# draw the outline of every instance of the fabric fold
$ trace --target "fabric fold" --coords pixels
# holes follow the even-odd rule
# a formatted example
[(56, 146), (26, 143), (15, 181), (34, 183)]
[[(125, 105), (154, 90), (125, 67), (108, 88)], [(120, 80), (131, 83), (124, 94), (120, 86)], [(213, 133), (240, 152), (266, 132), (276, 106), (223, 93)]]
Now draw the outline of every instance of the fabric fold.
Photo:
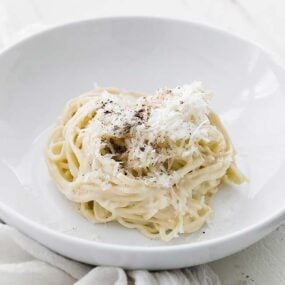
[(42, 285), (66, 285), (70, 284), (83, 285), (156, 285), (221, 285), (220, 281), (218, 277), (208, 265), (202, 265), (186, 269), (151, 272), (142, 270), (124, 270), (120, 268), (98, 266), (94, 268), (91, 266), (74, 261), (59, 255), (19, 232), (15, 229), (7, 225), (0, 223), (0, 284), (27, 285), (33, 284)]

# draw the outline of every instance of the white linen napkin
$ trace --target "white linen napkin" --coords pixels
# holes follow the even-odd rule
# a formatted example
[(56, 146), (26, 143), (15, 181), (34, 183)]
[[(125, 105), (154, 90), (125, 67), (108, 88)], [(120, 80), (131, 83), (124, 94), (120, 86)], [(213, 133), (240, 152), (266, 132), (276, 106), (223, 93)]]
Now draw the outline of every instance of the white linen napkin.
[(63, 257), (49, 250), (43, 246), (22, 234), (15, 229), (7, 225), (0, 223), (0, 285), (29, 285), (33, 284), (42, 285), (66, 285), (70, 284), (83, 285), (166, 285), (217, 285), (221, 284), (218, 277), (208, 265), (202, 265), (185, 269), (178, 270), (151, 272), (139, 270), (126, 271), (120, 268), (98, 266), (94, 268), (90, 266)]

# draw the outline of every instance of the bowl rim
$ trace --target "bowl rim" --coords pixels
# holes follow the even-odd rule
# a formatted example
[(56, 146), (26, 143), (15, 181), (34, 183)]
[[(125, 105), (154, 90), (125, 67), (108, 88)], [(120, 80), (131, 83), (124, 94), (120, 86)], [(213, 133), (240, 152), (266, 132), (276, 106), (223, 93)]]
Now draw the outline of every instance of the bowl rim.
[[(273, 224), (274, 222), (285, 218), (285, 206), (282, 210), (277, 210), (271, 215), (259, 222), (224, 236), (202, 241), (182, 244), (166, 245), (142, 246), (111, 244), (98, 241), (93, 241), (68, 235), (42, 225), (22, 215), (15, 210), (6, 205), (0, 201), (0, 211), (6, 215), (18, 220), (23, 224), (48, 236), (51, 236), (64, 242), (70, 242), (78, 245), (96, 248), (103, 250), (136, 252), (153, 253), (180, 251), (192, 249), (198, 250), (207, 247), (214, 247), (220, 244), (237, 240), (250, 233), (255, 233), (263, 230)], [(197, 28), (201, 28), (213, 33), (218, 33), (228, 38), (241, 42), (246, 45), (251, 46), (258, 50), (268, 57), (275, 65), (279, 65), (285, 72), (285, 62), (280, 56), (265, 48), (259, 44), (251, 40), (242, 37), (223, 29), (210, 25), (188, 20), (156, 16), (130, 16), (106, 16), (66, 22), (62, 24), (46, 28), (44, 30), (20, 40), (12, 45), (5, 48), (0, 52), (0, 59), (8, 53), (19, 48), (24, 44), (42, 36), (58, 30), (62, 30), (70, 28), (74, 26), (92, 23), (122, 21), (141, 21), (164, 22), (185, 25), (191, 25)]]

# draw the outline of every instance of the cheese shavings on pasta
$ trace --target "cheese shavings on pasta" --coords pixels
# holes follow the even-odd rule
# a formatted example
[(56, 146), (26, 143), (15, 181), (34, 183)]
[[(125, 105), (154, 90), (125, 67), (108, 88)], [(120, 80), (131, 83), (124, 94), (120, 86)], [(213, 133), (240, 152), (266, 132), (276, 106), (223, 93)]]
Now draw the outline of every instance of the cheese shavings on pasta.
[(212, 111), (209, 105), (212, 94), (204, 90), (198, 81), (190, 85), (186, 85), (172, 89), (160, 89), (153, 95), (149, 95), (123, 91), (112, 88), (98, 88), (70, 101), (67, 105), (51, 134), (45, 151), (48, 168), (56, 184), (68, 199), (79, 204), (81, 213), (91, 221), (102, 223), (116, 221), (129, 228), (136, 228), (148, 237), (168, 241), (181, 234), (194, 232), (200, 229), (207, 221), (211, 212), (210, 203), (213, 196), (222, 182), (242, 183), (244, 178), (235, 165), (235, 153), (229, 137), (216, 114)]

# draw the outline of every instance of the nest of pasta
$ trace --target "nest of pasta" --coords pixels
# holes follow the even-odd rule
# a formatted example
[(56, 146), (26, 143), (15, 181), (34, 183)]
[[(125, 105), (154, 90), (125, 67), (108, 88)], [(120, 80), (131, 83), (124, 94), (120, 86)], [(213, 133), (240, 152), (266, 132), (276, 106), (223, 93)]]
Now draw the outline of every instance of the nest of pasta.
[(183, 233), (189, 233), (199, 230), (206, 222), (211, 212), (210, 203), (213, 195), (223, 181), (240, 184), (244, 179), (235, 164), (233, 148), (228, 135), (217, 116), (209, 107), (211, 93), (205, 91), (199, 82), (172, 89), (159, 89), (153, 96), (110, 88), (97, 88), (68, 102), (63, 113), (52, 132), (46, 148), (46, 160), (51, 174), (59, 188), (68, 199), (79, 204), (81, 213), (90, 220), (100, 223), (116, 221), (129, 228), (136, 228), (148, 237), (167, 241)]

